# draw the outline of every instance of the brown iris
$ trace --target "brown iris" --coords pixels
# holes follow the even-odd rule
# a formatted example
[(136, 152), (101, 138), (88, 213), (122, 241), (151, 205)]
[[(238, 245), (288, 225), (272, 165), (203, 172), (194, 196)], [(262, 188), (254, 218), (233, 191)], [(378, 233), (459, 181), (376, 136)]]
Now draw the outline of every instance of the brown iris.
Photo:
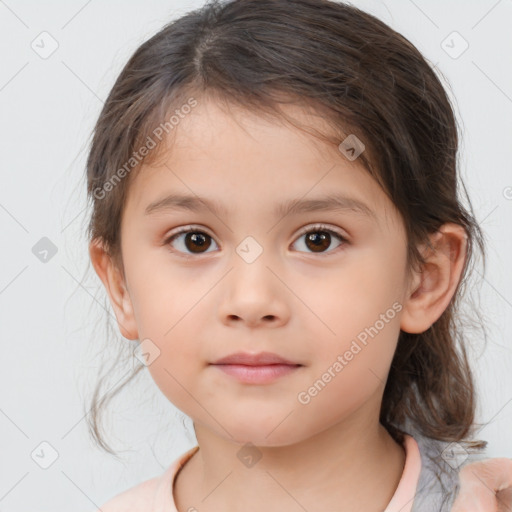
[[(211, 244), (211, 240), (209, 243), (205, 239), (212, 239), (208, 235), (198, 232), (190, 232), (185, 234), (185, 245), (190, 252), (197, 252), (193, 248), (198, 248), (196, 247), (208, 249)], [(198, 252), (202, 251), (197, 251)]]
[(316, 249), (326, 249), (330, 246), (331, 240), (331, 236), (328, 232), (324, 231), (317, 231), (313, 232), (307, 233), (305, 238), (307, 247), (315, 252), (321, 252)]

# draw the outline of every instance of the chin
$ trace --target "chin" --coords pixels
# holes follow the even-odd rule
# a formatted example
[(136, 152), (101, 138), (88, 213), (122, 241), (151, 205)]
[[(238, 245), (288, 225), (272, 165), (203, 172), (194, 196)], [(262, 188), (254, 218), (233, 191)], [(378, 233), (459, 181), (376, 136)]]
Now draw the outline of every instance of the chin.
[(264, 423), (259, 423), (256, 420), (249, 425), (244, 425), (238, 424), (235, 426), (230, 427), (226, 425), (226, 429), (231, 433), (233, 437), (228, 439), (242, 446), (249, 444), (261, 447), (277, 447), (290, 445), (301, 441), (301, 436), (296, 432), (290, 432), (283, 423), (279, 426), (279, 421)]

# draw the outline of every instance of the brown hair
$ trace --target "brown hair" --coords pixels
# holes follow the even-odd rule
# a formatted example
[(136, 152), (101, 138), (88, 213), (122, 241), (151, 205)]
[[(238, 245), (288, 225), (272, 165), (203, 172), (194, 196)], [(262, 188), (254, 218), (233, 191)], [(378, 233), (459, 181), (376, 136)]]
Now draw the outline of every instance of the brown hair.
[[(473, 434), (476, 399), (473, 379), (461, 330), (459, 306), (476, 243), (486, 262), (483, 235), (473, 216), (460, 203), (459, 190), (464, 187), (457, 174), (458, 129), (451, 104), (437, 75), (414, 45), (377, 18), (350, 5), (324, 0), (238, 0), (212, 1), (166, 25), (135, 51), (113, 86), (96, 124), (87, 163), (88, 196), (93, 206), (87, 237), (101, 241), (124, 275), (119, 240), (121, 214), (130, 181), (141, 163), (154, 159), (165, 144), (160, 144), (127, 170), (126, 165), (137, 150), (155, 139), (155, 127), (164, 125), (173, 110), (206, 97), (285, 120), (337, 147), (349, 134), (355, 134), (367, 147), (358, 158), (393, 202), (403, 218), (407, 234), (409, 269), (418, 268), (424, 261), (418, 247), (445, 222), (452, 222), (464, 227), (468, 236), (467, 257), (463, 274), (452, 301), (432, 327), (419, 335), (401, 331), (383, 396), (380, 420), (397, 441), (401, 442), (404, 422), (409, 421), (424, 436), (443, 441), (462, 442)], [(115, 391), (100, 398), (104, 375), (95, 390), (88, 422), (90, 432), (101, 447), (114, 454), (103, 439), (99, 429), (102, 409), (144, 366), (140, 365)], [(300, 104), (322, 115), (332, 128), (332, 133), (317, 133), (297, 124), (279, 106), (287, 102)], [(485, 442), (466, 443), (476, 448), (485, 448)]]

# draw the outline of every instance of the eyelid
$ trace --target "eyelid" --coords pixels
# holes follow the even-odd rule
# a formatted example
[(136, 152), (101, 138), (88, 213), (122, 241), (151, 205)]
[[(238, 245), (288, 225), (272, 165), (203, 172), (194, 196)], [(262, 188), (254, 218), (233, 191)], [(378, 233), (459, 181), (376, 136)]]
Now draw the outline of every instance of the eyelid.
[(305, 226), (297, 233), (297, 237), (302, 235), (311, 231), (318, 230), (318, 231), (323, 230), (333, 232), (343, 239), (343, 240), (348, 241), (348, 236), (341, 232), (339, 229), (323, 223), (312, 223)]
[(189, 225), (184, 225), (169, 233), (169, 237), (171, 237), (182, 233), (196, 230), (199, 231), (204, 232), (213, 238), (213, 235), (211, 235), (208, 229), (201, 225), (191, 224)]
[[(335, 233), (341, 237), (347, 240), (348, 235), (340, 231), (339, 228), (332, 226), (328, 224), (320, 223), (310, 223), (299, 230), (296, 236), (302, 235), (315, 229), (323, 229), (327, 231), (331, 231)], [(203, 231), (214, 239), (214, 236), (210, 233), (208, 229), (200, 225), (190, 224), (179, 228), (175, 231), (171, 232), (167, 238), (167, 240), (173, 236), (196, 229), (199, 231)]]
[(203, 232), (209, 236), (213, 239), (215, 239), (214, 235), (211, 234), (208, 229), (204, 227), (199, 225), (192, 224), (188, 225), (182, 226), (172, 231), (167, 235), (166, 235), (162, 244), (164, 245), (168, 245), (172, 239), (184, 233), (194, 232), (195, 231), (199, 232)]

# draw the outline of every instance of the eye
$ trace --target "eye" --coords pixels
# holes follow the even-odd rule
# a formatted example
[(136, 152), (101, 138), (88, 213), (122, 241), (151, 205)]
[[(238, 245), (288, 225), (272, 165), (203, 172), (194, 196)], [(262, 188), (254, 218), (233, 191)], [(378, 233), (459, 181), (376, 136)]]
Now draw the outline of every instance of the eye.
[[(191, 227), (182, 228), (177, 232), (173, 234), (164, 241), (165, 245), (172, 244), (179, 239), (178, 252), (185, 254), (185, 257), (190, 257), (190, 255), (206, 253), (211, 246), (213, 239), (210, 235), (200, 229)], [(339, 244), (334, 248), (336, 249), (342, 245), (348, 243), (347, 239), (338, 232), (322, 224), (303, 229), (299, 235), (299, 238), (306, 235), (305, 241), (304, 245), (314, 253), (331, 252), (335, 251), (325, 251), (332, 243), (332, 235), (339, 240)]]
[[(316, 253), (326, 252), (323, 249), (330, 247), (332, 240), (332, 235), (334, 235), (340, 242), (335, 249), (346, 243), (348, 243), (346, 238), (344, 237), (338, 232), (329, 228), (322, 224), (319, 224), (302, 230), (299, 238), (306, 235), (304, 246)], [(335, 251), (327, 251), (331, 253)]]
[(212, 237), (200, 229), (188, 227), (189, 228), (182, 228), (176, 233), (167, 238), (164, 243), (166, 245), (171, 244), (182, 235), (185, 235), (178, 245), (180, 245), (179, 252), (183, 252), (183, 248), (190, 251), (187, 255), (186, 251), (185, 253), (188, 258), (190, 253), (195, 254), (201, 254), (207, 251), (203, 249), (208, 249), (211, 244)]

